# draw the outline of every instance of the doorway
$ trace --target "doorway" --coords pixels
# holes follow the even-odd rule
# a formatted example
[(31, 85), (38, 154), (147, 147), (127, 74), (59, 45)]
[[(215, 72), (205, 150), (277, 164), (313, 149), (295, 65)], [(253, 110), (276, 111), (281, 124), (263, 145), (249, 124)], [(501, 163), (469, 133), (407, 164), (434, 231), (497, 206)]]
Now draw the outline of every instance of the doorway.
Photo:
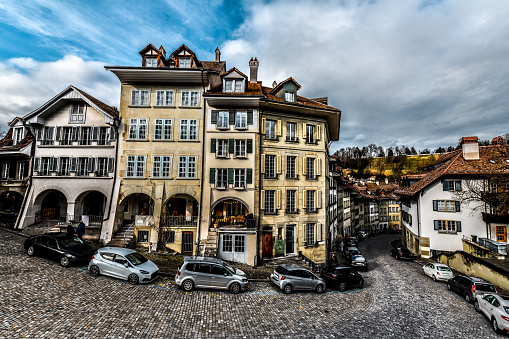
[(193, 232), (183, 232), (182, 249), (182, 254), (187, 255), (192, 255), (193, 249)]
[(497, 242), (507, 242), (507, 230), (506, 226), (496, 226), (496, 238)]
[(294, 225), (287, 225), (286, 228), (286, 254), (293, 254), (294, 252)]
[(263, 232), (262, 235), (262, 257), (272, 257), (272, 232)]

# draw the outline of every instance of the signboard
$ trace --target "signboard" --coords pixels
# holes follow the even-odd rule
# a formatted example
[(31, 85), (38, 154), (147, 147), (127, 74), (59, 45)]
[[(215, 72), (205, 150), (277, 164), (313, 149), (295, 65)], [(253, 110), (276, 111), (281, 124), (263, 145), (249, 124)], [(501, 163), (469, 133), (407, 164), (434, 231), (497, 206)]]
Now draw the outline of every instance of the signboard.
[(275, 255), (276, 257), (280, 256), (284, 256), (284, 240), (276, 240), (275, 245)]

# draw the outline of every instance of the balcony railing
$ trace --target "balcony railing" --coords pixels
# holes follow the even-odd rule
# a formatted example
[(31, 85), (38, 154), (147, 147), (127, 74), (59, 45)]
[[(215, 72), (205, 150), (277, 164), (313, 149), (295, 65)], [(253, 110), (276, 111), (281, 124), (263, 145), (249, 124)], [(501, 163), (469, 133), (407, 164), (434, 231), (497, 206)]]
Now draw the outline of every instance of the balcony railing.
[(197, 227), (198, 220), (199, 216), (172, 216), (163, 215), (161, 218), (160, 222), (162, 226), (169, 227)]
[(483, 221), (487, 223), (500, 223), (509, 224), (509, 215), (499, 215), (482, 212)]
[[(78, 223), (82, 220), (84, 216), (80, 215), (73, 215), (67, 214), (59, 217), (59, 221), (58, 224), (61, 225), (66, 225), (69, 223), (74, 224)], [(103, 216), (92, 215), (88, 215), (88, 226), (94, 226), (101, 227), (103, 222)]]

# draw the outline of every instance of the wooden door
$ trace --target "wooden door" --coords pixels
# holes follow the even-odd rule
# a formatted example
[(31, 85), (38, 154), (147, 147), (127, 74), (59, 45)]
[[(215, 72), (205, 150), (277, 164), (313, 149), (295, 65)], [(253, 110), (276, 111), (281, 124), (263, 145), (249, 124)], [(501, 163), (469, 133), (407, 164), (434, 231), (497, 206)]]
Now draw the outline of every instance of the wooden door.
[(192, 255), (193, 249), (193, 232), (183, 232), (182, 237), (183, 235), (182, 246), (182, 253), (185, 255)]
[(272, 232), (265, 232), (263, 233), (262, 234), (262, 257), (272, 257)]
[(497, 242), (507, 242), (507, 231), (506, 226), (497, 226), (496, 229), (496, 236)]

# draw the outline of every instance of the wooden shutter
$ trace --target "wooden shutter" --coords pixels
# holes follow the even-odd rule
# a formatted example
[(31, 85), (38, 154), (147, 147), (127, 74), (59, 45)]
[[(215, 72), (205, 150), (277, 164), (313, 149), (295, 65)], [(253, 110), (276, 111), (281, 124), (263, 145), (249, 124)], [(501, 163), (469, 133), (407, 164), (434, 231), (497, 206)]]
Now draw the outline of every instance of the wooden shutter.
[(228, 180), (228, 184), (233, 184), (234, 182), (234, 169), (232, 168), (228, 168), (228, 172), (227, 174)]
[(315, 132), (315, 138), (316, 140), (320, 140), (321, 138), (321, 127), (320, 125), (316, 125)]
[(460, 206), (461, 205), (460, 201), (455, 201), (455, 208), (456, 212), (460, 212), (461, 211)]
[(61, 140), (61, 136), (62, 128), (61, 126), (57, 126), (56, 129), (56, 140), (59, 141)]
[(320, 176), (321, 174), (321, 159), (317, 158), (315, 158), (315, 174), (316, 176)]
[(307, 173), (307, 167), (306, 169), (307, 161), (307, 157), (305, 157), (304, 156), (302, 165), (303, 171), (303, 175), (306, 175)]
[(433, 211), (438, 211), (438, 202), (437, 200), (433, 200)]
[(116, 159), (111, 157), (109, 158), (108, 159), (107, 169), (108, 173), (112, 173), (114, 170), (115, 160)]
[(281, 120), (277, 120), (276, 129), (277, 136), (281, 136), (282, 134), (282, 127)]
[(51, 160), (51, 171), (55, 172), (56, 171), (58, 170), (58, 159), (57, 157), (53, 157)]
[(443, 183), (443, 191), (449, 191), (449, 187), (448, 180), (444, 180)]
[(260, 173), (263, 173), (261, 174), (265, 173), (265, 154), (262, 154), (261, 158)]
[(438, 220), (434, 220), (434, 230), (438, 231), (439, 229), (439, 224)]
[(217, 141), (214, 137), (214, 139), (211, 139), (211, 148), (210, 152), (212, 153), (216, 153), (216, 145)]
[(95, 158), (91, 157), (88, 158), (87, 168), (87, 172), (90, 173), (95, 171)]
[(276, 202), (275, 203), (276, 209), (280, 209), (281, 207), (281, 190), (277, 190), (276, 193), (275, 198)]
[(315, 227), (316, 227), (315, 233), (316, 237), (316, 242), (321, 242), (323, 239), (323, 232), (322, 225), (321, 223), (317, 223)]
[(77, 158), (75, 157), (71, 157), (70, 160), (70, 166), (69, 171), (72, 172), (76, 172), (77, 170)]
[(247, 139), (246, 143), (247, 145), (247, 153), (249, 154), (253, 152), (253, 140), (251, 139)]
[(462, 232), (461, 223), (461, 221), (456, 221), (456, 231), (458, 232)]
[(214, 184), (215, 182), (215, 177), (216, 169), (214, 168), (210, 168), (210, 172), (209, 183), (210, 183)]
[(462, 191), (461, 182), (462, 181), (455, 181), (455, 191)]
[(266, 126), (266, 118), (262, 118), (262, 122), (260, 128), (261, 134), (263, 135), (265, 134)]
[(298, 194), (298, 190), (295, 190), (295, 209), (297, 212), (299, 205)]
[(116, 139), (116, 132), (117, 132), (115, 128), (112, 126), (110, 126), (109, 133), (109, 140), (111, 141), (115, 141)]
[(306, 209), (306, 194), (307, 190), (303, 190), (302, 205), (303, 209)]
[(235, 109), (230, 109), (229, 112), (229, 124), (231, 125), (235, 125)]
[(303, 139), (306, 139), (306, 123), (304, 123), (302, 124), (303, 128), (302, 135), (303, 135)]
[(246, 180), (247, 184), (252, 184), (252, 172), (253, 172), (252, 168), (247, 168), (246, 171)]
[(247, 110), (247, 124), (249, 125), (253, 125), (253, 110)]
[(40, 161), (40, 157), (36, 157), (34, 160), (34, 171), (37, 172), (39, 171)]
[(277, 155), (276, 158), (276, 173), (280, 174), (281, 172), (281, 155)]
[(99, 127), (92, 127), (92, 139), (90, 140), (94, 141), (97, 141), (98, 139)]
[(264, 210), (265, 204), (265, 190), (261, 190), (260, 193), (260, 209), (263, 210)]
[(305, 232), (306, 224), (299, 224), (298, 231), (299, 235), (298, 233), (299, 244), (302, 245), (305, 243)]
[(229, 148), (228, 150), (229, 154), (234, 154), (235, 150), (235, 141), (236, 140), (232, 139), (227, 140), (229, 141)]
[(42, 125), (41, 127), (37, 128), (37, 137), (36, 135), (37, 141), (41, 141), (43, 140), (44, 128)]
[(317, 190), (316, 193), (315, 202), (316, 200), (316, 208), (321, 208), (322, 206), (321, 190)]

